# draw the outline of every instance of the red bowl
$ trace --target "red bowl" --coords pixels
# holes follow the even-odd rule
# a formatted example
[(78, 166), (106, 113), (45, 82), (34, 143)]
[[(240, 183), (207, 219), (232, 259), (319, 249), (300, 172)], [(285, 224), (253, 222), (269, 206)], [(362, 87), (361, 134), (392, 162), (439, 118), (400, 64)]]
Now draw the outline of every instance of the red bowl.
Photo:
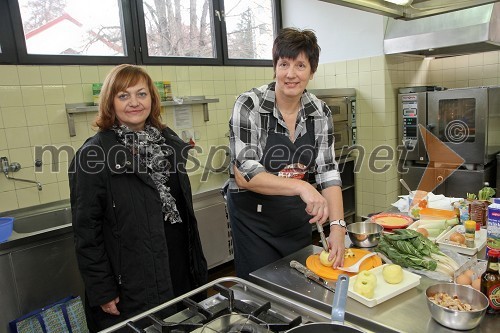
[(370, 220), (384, 227), (384, 230), (400, 229), (405, 228), (415, 221), (412, 218), (406, 215), (399, 214), (393, 213), (381, 213), (370, 217)]

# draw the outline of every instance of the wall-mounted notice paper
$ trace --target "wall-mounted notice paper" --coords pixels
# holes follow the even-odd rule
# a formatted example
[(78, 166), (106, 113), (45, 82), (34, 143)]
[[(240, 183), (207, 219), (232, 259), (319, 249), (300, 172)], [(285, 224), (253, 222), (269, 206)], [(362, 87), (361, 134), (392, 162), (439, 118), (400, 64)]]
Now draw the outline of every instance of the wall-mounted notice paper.
[(174, 118), (175, 128), (180, 129), (191, 128), (193, 127), (192, 112), (192, 107), (189, 105), (180, 105), (174, 107)]

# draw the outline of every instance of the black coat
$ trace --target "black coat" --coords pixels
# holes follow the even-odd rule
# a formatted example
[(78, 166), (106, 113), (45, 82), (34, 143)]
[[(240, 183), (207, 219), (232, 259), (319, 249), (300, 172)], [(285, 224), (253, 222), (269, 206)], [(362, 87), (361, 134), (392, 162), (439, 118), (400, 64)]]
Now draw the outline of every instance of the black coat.
[[(90, 315), (98, 322), (110, 324), (120, 321), (174, 298), (170, 276), (169, 259), (165, 234), (161, 200), (157, 188), (147, 173), (139, 170), (130, 151), (118, 142), (113, 131), (100, 132), (88, 139), (75, 155), (69, 169), (70, 194), (76, 251), (79, 267), (85, 286), (87, 303), (92, 309)], [(188, 253), (176, 255), (189, 255), (190, 268), (192, 287), (195, 288), (207, 282), (207, 264), (203, 253), (193, 208), (190, 182), (185, 169), (188, 147), (173, 131), (167, 128), (161, 132), (174, 151), (175, 162), (184, 199), (187, 204), (188, 218), (187, 222), (189, 238)], [(118, 317), (104, 314), (99, 306), (116, 298), (120, 297), (118, 308), (122, 314)], [(110, 318), (99, 318), (104, 315)]]

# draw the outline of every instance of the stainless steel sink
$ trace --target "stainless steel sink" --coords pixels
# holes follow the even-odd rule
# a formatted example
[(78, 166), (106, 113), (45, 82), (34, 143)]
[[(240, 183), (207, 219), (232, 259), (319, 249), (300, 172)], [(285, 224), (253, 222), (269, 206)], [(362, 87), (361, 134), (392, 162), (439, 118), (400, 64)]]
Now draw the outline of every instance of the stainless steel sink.
[(37, 232), (51, 228), (63, 226), (72, 223), (71, 216), (71, 208), (64, 208), (64, 209), (40, 213), (35, 215), (19, 217), (15, 219), (14, 223), (13, 230), (18, 233), (28, 233)]

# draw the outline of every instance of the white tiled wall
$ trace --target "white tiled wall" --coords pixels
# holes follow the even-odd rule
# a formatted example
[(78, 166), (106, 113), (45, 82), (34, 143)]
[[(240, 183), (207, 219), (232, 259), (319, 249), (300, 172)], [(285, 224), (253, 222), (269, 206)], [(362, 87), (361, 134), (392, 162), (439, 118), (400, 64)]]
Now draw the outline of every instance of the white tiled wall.
[[(364, 149), (364, 157), (356, 175), (357, 212), (359, 216), (385, 209), (397, 198), (399, 185), (396, 165), (397, 154), (387, 155), (391, 150), (395, 152), (397, 141), (397, 88), (418, 85), (441, 85), (449, 88), (500, 84), (500, 52), (490, 52), (479, 54), (438, 59), (426, 59), (402, 56), (382, 56), (330, 63), (320, 65), (308, 88), (355, 88), (357, 92), (357, 110), (358, 142)], [(43, 190), (39, 192), (30, 184), (11, 181), (0, 175), (0, 212), (68, 198), (67, 158), (61, 154), (57, 172), (52, 172), (53, 166), (49, 154), (44, 154), (44, 172), (35, 174), (33, 148), (37, 145), (72, 146), (75, 150), (94, 132), (90, 125), (94, 117), (94, 113), (75, 115), (76, 137), (69, 136), (64, 103), (92, 102), (91, 83), (102, 82), (111, 66), (18, 66), (2, 65), (0, 69), (0, 156), (8, 156), (10, 160), (21, 163), (23, 169), (14, 175), (23, 178), (36, 179), (44, 184)], [(209, 104), (210, 120), (204, 123), (201, 105), (192, 107), (194, 128), (200, 137), (196, 144), (205, 150), (210, 146), (227, 144), (228, 120), (233, 103), (238, 94), (253, 87), (270, 82), (273, 76), (272, 68), (191, 66), (146, 66), (147, 70), (154, 80), (171, 80), (174, 96), (204, 95), (208, 98), (219, 98), (220, 102)], [(381, 149), (376, 156), (390, 160), (370, 165), (369, 160), (376, 148)], [(174, 124), (173, 111), (167, 108), (163, 120), (170, 126)], [(206, 153), (197, 156), (203, 165), (206, 159)]]
[[(500, 85), (500, 51), (436, 59), (428, 59), (405, 56), (396, 56), (378, 57), (369, 61), (365, 59), (359, 60), (360, 67), (359, 75), (365, 77), (365, 81), (372, 80), (371, 87), (359, 87), (358, 98), (362, 98), (362, 103), (358, 103), (358, 136), (360, 144), (366, 146), (370, 152), (377, 145), (387, 144), (395, 148), (397, 144), (397, 90), (401, 87), (421, 85), (436, 85), (451, 88)], [(397, 199), (399, 184), (395, 162), (398, 155), (394, 155), (393, 166), (381, 174), (376, 174), (372, 171), (362, 168), (363, 172), (357, 174), (357, 209), (358, 215), (362, 215), (383, 210)], [(489, 139), (493, 142), (500, 142), (500, 119), (495, 118), (496, 123), (490, 124), (490, 129), (495, 130)], [(383, 66), (382, 74), (379, 69)]]
[[(70, 138), (65, 109), (65, 103), (92, 102), (92, 83), (102, 82), (112, 66), (26, 66), (0, 65), (0, 156), (7, 156), (10, 162), (19, 162), (23, 168), (10, 176), (40, 181), (43, 185), (43, 190), (39, 192), (34, 184), (8, 180), (0, 173), (0, 212), (21, 208), (69, 198), (69, 188), (67, 175), (68, 159), (66, 154), (60, 154), (57, 165), (53, 164), (50, 153), (44, 153), (42, 173), (34, 173), (34, 146), (52, 145), (57, 148), (69, 146), (76, 151), (86, 139), (95, 133), (91, 125), (96, 112), (75, 115), (76, 136)], [(204, 95), (208, 98), (219, 98), (219, 103), (209, 103), (209, 121), (205, 122), (201, 105), (192, 106), (193, 128), (199, 137), (196, 144), (203, 149), (203, 153), (197, 155), (201, 165), (205, 165), (209, 146), (227, 145), (228, 120), (233, 103), (238, 94), (255, 86), (271, 82), (273, 75), (272, 68), (217, 67), (205, 66), (145, 66), (154, 81), (171, 80), (174, 96), (185, 96)], [(164, 108), (163, 120), (180, 134), (181, 130), (176, 129), (174, 125), (173, 108)], [(216, 162), (222, 161), (224, 154), (218, 153)], [(198, 169), (192, 171), (193, 176), (202, 171)]]
[[(382, 56), (352, 60), (321, 65), (310, 87), (317, 88), (357, 88), (357, 125), (358, 144), (364, 148), (364, 158), (358, 160), (360, 166), (356, 176), (356, 195), (358, 216), (384, 210), (396, 201), (399, 189), (398, 175), (396, 167), (397, 155), (397, 91), (400, 87), (420, 85), (437, 85), (449, 88), (495, 85), (500, 85), (500, 51), (437, 59), (418, 58), (407, 56)], [(382, 161), (371, 166), (369, 162), (375, 150), (386, 147), (394, 152), (390, 161)], [(500, 119), (496, 119), (496, 123), (490, 126), (496, 133), (490, 137), (490, 141), (500, 142)], [(376, 156), (388, 157), (381, 151)]]

